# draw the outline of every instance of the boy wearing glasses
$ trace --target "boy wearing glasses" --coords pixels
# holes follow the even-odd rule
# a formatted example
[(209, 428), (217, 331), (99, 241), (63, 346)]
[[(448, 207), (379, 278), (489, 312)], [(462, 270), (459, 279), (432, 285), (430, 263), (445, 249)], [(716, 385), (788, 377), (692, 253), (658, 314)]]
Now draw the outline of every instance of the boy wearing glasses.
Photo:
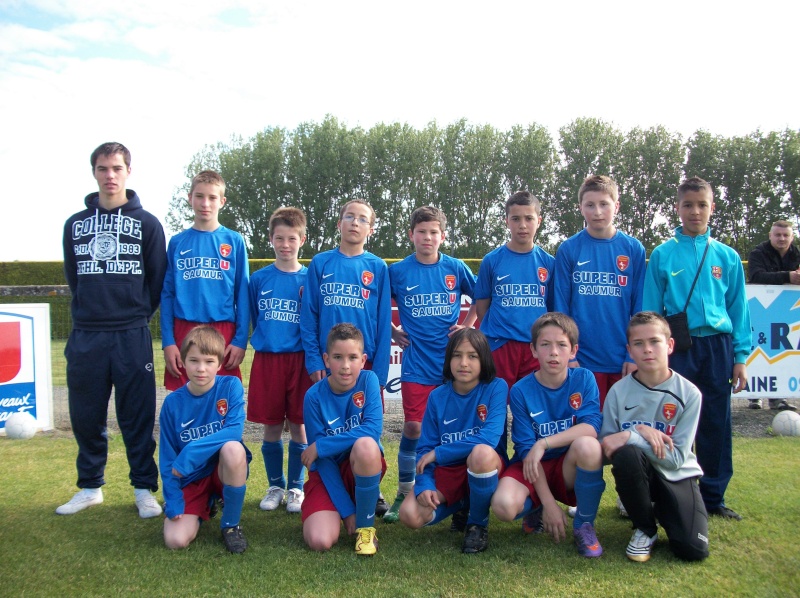
[(374, 229), (375, 211), (364, 199), (355, 199), (348, 202), (341, 208), (337, 227), (342, 235), (339, 247), (316, 255), (309, 265), (307, 282), (302, 300), (300, 324), (306, 367), (313, 383), (326, 377), (327, 372), (323, 359), (328, 333), (335, 324), (349, 322), (356, 326), (364, 336), (364, 352), (368, 358), (365, 369), (372, 370), (377, 376), (381, 389), (386, 386), (389, 368), (391, 337), (391, 298), (388, 269), (384, 261), (363, 248)]

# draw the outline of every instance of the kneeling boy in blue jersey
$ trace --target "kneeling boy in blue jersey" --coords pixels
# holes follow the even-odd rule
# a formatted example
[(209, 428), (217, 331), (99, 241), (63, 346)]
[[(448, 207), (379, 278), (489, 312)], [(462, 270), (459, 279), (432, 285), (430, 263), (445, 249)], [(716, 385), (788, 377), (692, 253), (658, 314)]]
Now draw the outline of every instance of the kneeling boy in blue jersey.
[(247, 542), (239, 526), (251, 454), (242, 442), (245, 416), (244, 391), (239, 379), (232, 376), (216, 376), (225, 354), (225, 338), (211, 326), (200, 326), (190, 331), (183, 340), (181, 354), (189, 380), (187, 384), (166, 397), (160, 413), (159, 461), (165, 500), (164, 540), (167, 547), (172, 549), (185, 548), (196, 538), (201, 520), (209, 520), (211, 503), (219, 496), (224, 502), (220, 525), (225, 546), (232, 553), (243, 553), (247, 547)]
[(658, 521), (665, 528), (672, 552), (683, 560), (702, 560), (708, 556), (708, 517), (699, 489), (698, 480), (703, 473), (691, 449), (700, 417), (701, 394), (693, 384), (669, 368), (668, 359), (675, 346), (667, 320), (654, 312), (640, 312), (631, 319), (627, 330), (628, 350), (639, 369), (611, 387), (604, 406), (601, 433), (603, 453), (611, 465), (618, 493), (633, 523), (634, 533), (626, 549), (628, 559), (640, 562), (648, 561), (657, 537)]
[(357, 555), (374, 555), (378, 545), (375, 527), (375, 508), (379, 493), (379, 485), (386, 467), (380, 440), (383, 424), (383, 413), (379, 382), (374, 372), (363, 369), (366, 362), (363, 335), (353, 324), (343, 323), (334, 326), (328, 334), (323, 361), (330, 374), (318, 382), (307, 392), (304, 403), (304, 418), (309, 446), (301, 455), (302, 464), (309, 468), (309, 479), (305, 486), (305, 498), (301, 508), (304, 539), (311, 549), (319, 551), (327, 550), (338, 541), (342, 520), (348, 533), (357, 535), (355, 550)]
[(568, 368), (569, 361), (575, 358), (578, 347), (578, 328), (571, 318), (560, 312), (550, 312), (537, 319), (531, 330), (531, 350), (541, 366), (538, 371), (520, 380), (511, 390), (512, 434), (515, 452), (508, 469), (504, 473), (492, 501), (492, 508), (499, 519), (507, 522), (524, 515), (523, 528), (525, 532), (546, 531), (558, 542), (566, 536), (566, 516), (555, 500), (577, 508), (572, 530), (578, 552), (584, 557), (600, 557), (602, 549), (595, 535), (594, 522), (605, 485), (602, 469), (602, 452), (597, 437), (601, 422), (598, 388), (592, 372), (583, 368)]
[(507, 388), (505, 381), (497, 377), (488, 341), (482, 332), (472, 329), (460, 329), (453, 334), (446, 348), (443, 372), (445, 383), (430, 393), (422, 425), (422, 434), (418, 447), (414, 494), (407, 495), (400, 508), (400, 521), (414, 529), (436, 523), (460, 510), (469, 501), (469, 511), (462, 553), (480, 553), (488, 547), (488, 527), (490, 502), (498, 483), (498, 476), (503, 468), (503, 460), (496, 450), (505, 423)]

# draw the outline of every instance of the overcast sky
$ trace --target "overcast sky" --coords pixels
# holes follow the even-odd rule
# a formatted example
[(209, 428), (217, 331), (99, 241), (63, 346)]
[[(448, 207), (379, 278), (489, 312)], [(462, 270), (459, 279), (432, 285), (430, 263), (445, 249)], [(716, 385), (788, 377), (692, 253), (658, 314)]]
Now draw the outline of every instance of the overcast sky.
[(329, 113), (351, 126), (369, 127), (379, 122), (406, 122), (420, 129), (433, 119), (443, 125), (463, 117), (473, 124), (491, 124), (502, 129), (536, 122), (549, 128), (555, 139), (559, 128), (580, 117), (598, 117), (624, 129), (662, 125), (687, 137), (699, 128), (727, 136), (800, 127), (797, 27), (800, 9), (794, 2), (559, 2), (334, 1), (140, 0), (109, 2), (74, 0), (0, 0), (0, 169), (6, 200), (0, 223), (0, 260), (60, 260), (63, 221), (82, 208), (84, 195), (97, 190), (89, 162), (90, 152), (103, 141), (121, 141), (132, 151), (132, 172), (127, 185), (138, 192), (145, 207), (164, 221), (169, 199), (184, 182), (184, 168), (203, 145), (227, 141), (234, 135), (250, 136), (268, 126), (294, 128), (303, 121), (320, 121)]

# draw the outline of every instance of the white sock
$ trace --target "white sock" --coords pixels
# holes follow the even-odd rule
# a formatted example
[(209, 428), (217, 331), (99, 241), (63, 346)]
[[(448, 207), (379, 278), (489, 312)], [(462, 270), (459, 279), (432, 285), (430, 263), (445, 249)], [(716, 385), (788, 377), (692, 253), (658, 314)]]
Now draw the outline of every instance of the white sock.
[(134, 491), (135, 499), (139, 499), (141, 497), (145, 497), (150, 495), (151, 494), (149, 489), (135, 488)]

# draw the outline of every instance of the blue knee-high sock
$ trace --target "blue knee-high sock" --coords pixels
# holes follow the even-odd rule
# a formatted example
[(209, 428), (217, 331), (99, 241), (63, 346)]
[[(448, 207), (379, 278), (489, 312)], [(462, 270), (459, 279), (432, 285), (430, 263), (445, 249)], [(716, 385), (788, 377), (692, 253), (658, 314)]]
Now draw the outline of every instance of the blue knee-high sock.
[(591, 471), (577, 467), (574, 490), (577, 500), (577, 509), (573, 524), (573, 528), (577, 529), (584, 523), (594, 523), (601, 498), (605, 488), (605, 483), (603, 479), (603, 472), (602, 468)]
[(290, 439), (288, 453), (288, 489), (296, 488), (303, 491), (305, 477), (306, 473), (306, 469), (301, 460), (302, 452), (309, 446), (305, 443), (299, 443)]
[(286, 489), (286, 479), (283, 473), (283, 456), (284, 452), (282, 439), (274, 442), (263, 441), (261, 449), (267, 475), (268, 483), (270, 487), (275, 486)]
[(244, 500), (246, 491), (246, 484), (238, 487), (223, 485), (223, 499), (224, 503), (220, 523), (222, 529), (239, 525)]
[(475, 524), (486, 527), (488, 524), (491, 499), (498, 485), (498, 471), (494, 470), (493, 472), (476, 474), (468, 470), (468, 481), (470, 492), (470, 503), (469, 514), (467, 524)]
[(364, 476), (354, 475), (355, 481), (356, 523), (356, 528), (371, 527), (375, 527), (375, 508), (378, 498), (380, 489), (379, 485), (381, 476), (379, 473), (372, 476)]
[(440, 505), (434, 512), (434, 518), (428, 523), (425, 525), (433, 525), (439, 522), (462, 509), (467, 503), (467, 498), (465, 497), (451, 505), (447, 504)]
[(516, 515), (515, 520), (517, 520), (522, 518), (539, 507), (535, 507), (530, 495), (525, 501), (521, 512)]
[(418, 444), (418, 439), (410, 439), (406, 435), (402, 435), (399, 448), (398, 457), (398, 465), (399, 487), (401, 492), (408, 493), (415, 479), (416, 459), (416, 448)]

